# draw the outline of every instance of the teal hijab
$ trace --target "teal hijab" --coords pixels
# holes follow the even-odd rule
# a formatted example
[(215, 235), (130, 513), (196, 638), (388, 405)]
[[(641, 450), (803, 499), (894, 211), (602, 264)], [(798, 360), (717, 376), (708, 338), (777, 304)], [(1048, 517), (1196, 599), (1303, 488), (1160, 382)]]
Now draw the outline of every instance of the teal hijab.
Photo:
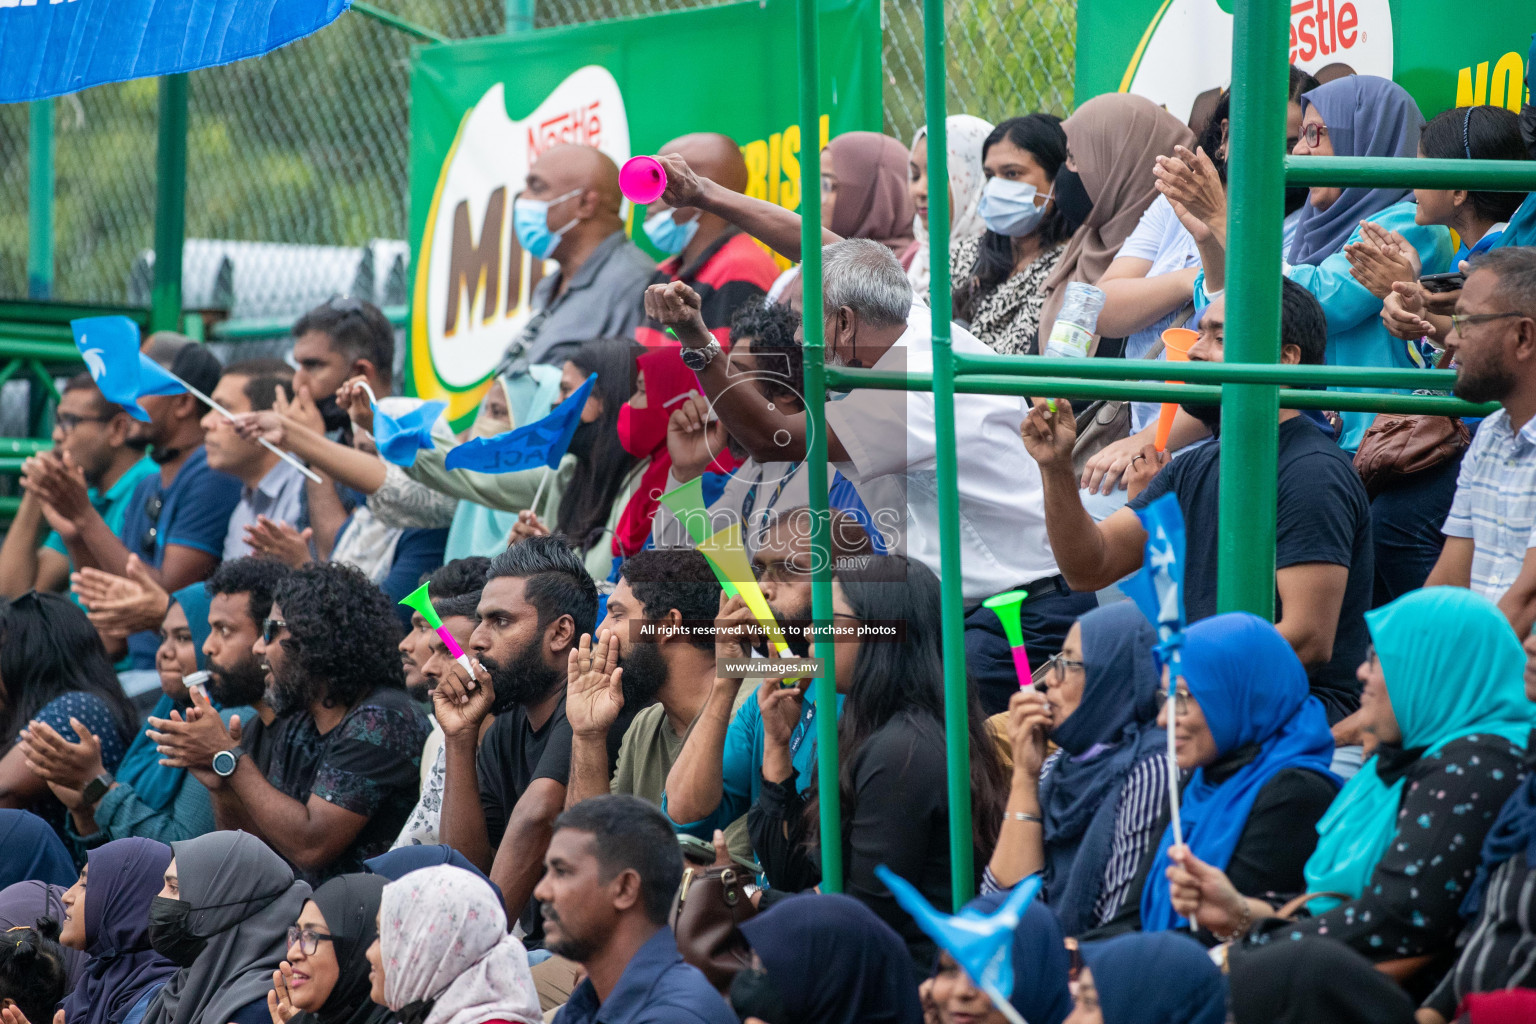
[[(505, 550), (510, 533), (518, 518), (518, 513), (493, 509), (473, 502), (461, 500), (455, 512), (446, 543), (445, 562), (472, 556), (493, 556)], [(540, 419), (552, 409), (559, 392), (561, 367), (536, 364), (510, 378), (496, 377), (491, 385), (504, 387), (508, 402), (510, 425), (501, 429), (508, 429)]]
[[(1525, 657), (1520, 643), (1505, 617), (1492, 602), (1462, 587), (1435, 587), (1415, 591), (1365, 615), (1405, 750), (1421, 749), (1420, 757), (1432, 755), (1450, 742), (1471, 735), (1498, 735), (1523, 750), (1536, 719), (1536, 705), (1526, 700), (1523, 678)], [(1318, 825), (1320, 840), (1304, 871), (1309, 891), (1343, 892), (1353, 898), (1362, 893), (1380, 858), (1396, 833), (1396, 821), (1405, 780), (1399, 776), (1390, 786), (1378, 775), (1379, 757), (1372, 757), (1342, 790)], [(1320, 899), (1311, 902), (1312, 913), (1323, 913), (1338, 902)]]
[[(162, 810), (174, 800), (187, 776), (187, 770), (160, 765), (156, 744), (141, 730), (122, 759), (116, 774), (117, 781), (131, 787), (138, 798), (156, 810)], [(180, 605), (187, 618), (196, 654), (196, 663), (199, 670), (205, 669), (204, 644), (211, 632), (208, 619), (211, 598), (204, 584), (200, 582), (177, 591), (172, 596), (172, 601)], [(163, 694), (151, 713), (154, 717), (168, 718), (172, 710), (178, 707), (169, 695)]]

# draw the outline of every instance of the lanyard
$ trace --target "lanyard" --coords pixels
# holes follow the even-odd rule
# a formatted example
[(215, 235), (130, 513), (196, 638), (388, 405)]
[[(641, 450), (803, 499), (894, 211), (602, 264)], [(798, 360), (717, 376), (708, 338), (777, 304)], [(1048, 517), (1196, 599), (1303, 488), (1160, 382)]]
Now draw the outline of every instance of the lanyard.
[(807, 695), (803, 701), (804, 705), (799, 722), (790, 739), (789, 748), (790, 757), (793, 759), (809, 734), (816, 714), (816, 703)]
[[(762, 482), (763, 469), (760, 465), (757, 478), (748, 489), (741, 506), (741, 516), (744, 527), (749, 524), (751, 515), (755, 509), (758, 489)], [(790, 463), (789, 467), (781, 476), (764, 509), (765, 515), (772, 510), (787, 484), (794, 476), (802, 464), (798, 461)]]

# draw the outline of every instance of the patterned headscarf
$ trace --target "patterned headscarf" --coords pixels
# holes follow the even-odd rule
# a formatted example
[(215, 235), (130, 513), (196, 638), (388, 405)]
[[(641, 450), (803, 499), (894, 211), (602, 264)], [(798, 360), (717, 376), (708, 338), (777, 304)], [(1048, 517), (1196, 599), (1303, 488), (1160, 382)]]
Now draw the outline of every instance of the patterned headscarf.
[(534, 1024), (544, 1019), (523, 944), (508, 932), (505, 913), (482, 879), (462, 869), (445, 865), (413, 871), (384, 888), (380, 916), (380, 936), (386, 1003), (405, 1024), (480, 1024), (488, 1020), (504, 1020)]
[[(986, 228), (977, 211), (986, 179), (982, 164), (982, 146), (994, 127), (982, 118), (963, 114), (946, 117), (947, 172), (950, 192), (950, 243), (960, 239), (980, 236)], [(930, 257), (928, 230), (918, 215), (912, 221), (917, 250), (907, 273), (915, 294), (926, 297), (929, 289)], [(925, 144), (928, 132), (925, 126), (918, 130), (912, 144), (914, 149)]]

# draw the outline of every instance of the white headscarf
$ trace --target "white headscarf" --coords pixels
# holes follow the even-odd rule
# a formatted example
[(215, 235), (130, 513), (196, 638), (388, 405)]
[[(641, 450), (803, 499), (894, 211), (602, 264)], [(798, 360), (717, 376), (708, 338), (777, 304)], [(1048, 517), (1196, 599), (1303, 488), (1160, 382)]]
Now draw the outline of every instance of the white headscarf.
[(424, 1000), (433, 1000), (422, 1024), (477, 1024), (496, 1019), (535, 1024), (544, 1020), (522, 942), (508, 932), (504, 910), (482, 878), (455, 866), (442, 865), (413, 871), (383, 888), (379, 928), (387, 1007), (396, 1012)]
[[(947, 166), (951, 196), (951, 244), (957, 239), (980, 236), (986, 228), (977, 211), (985, 181), (982, 159), (982, 146), (994, 126), (979, 117), (961, 114), (946, 117), (946, 140)], [(930, 259), (928, 232), (920, 216), (914, 216), (914, 233), (918, 248), (907, 274), (916, 294), (926, 297), (929, 289)], [(927, 135), (927, 126), (918, 130), (913, 142), (914, 148), (923, 143)], [(930, 192), (934, 186), (930, 180)]]

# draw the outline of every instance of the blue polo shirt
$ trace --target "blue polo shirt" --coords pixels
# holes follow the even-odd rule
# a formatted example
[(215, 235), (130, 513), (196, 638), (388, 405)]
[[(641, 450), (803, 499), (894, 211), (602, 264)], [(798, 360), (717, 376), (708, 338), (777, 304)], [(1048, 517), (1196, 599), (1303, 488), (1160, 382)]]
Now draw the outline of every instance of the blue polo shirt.
[[(132, 494), (119, 536), (129, 551), (154, 568), (161, 567), (167, 546), (180, 545), (211, 554), (217, 559), (222, 555), (229, 518), (241, 498), (242, 485), (236, 478), (209, 468), (204, 447), (198, 446), (188, 457), (168, 486), (163, 486), (158, 471), (143, 478)], [(153, 631), (144, 631), (128, 637), (128, 649), (133, 669), (152, 669), (159, 640)], [(151, 511), (156, 504), (159, 512), (152, 516)]]
[(677, 951), (675, 936), (669, 927), (663, 926), (633, 956), (607, 1000), (600, 1003), (590, 979), (585, 979), (575, 988), (566, 1004), (554, 1018), (556, 1024), (739, 1024), (739, 1018), (698, 969), (685, 963)]

